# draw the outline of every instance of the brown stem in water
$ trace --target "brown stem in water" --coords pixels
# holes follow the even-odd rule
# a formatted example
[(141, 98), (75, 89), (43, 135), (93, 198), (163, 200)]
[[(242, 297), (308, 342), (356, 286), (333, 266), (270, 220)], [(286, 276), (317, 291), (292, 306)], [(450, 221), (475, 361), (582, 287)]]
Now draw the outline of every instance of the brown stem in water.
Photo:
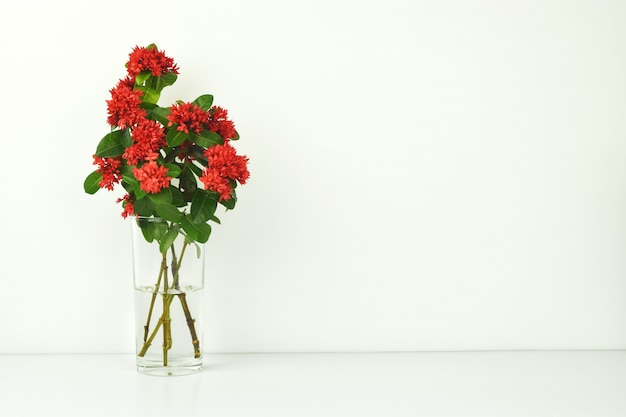
[(148, 335), (149, 331), (149, 327), (154, 306), (156, 299), (157, 293), (160, 286), (163, 274), (166, 273), (167, 269), (166, 259), (166, 255), (164, 252), (162, 260), (158, 278), (155, 287), (154, 291), (153, 291), (146, 323), (144, 327), (144, 336), (143, 341), (146, 342)]
[(199, 342), (196, 331), (195, 326), (195, 319), (192, 318), (186, 299), (186, 294), (181, 292), (178, 296), (185, 315), (187, 324), (189, 328), (191, 336), (193, 347), (194, 345), (194, 357), (198, 359), (201, 355), (199, 344)]

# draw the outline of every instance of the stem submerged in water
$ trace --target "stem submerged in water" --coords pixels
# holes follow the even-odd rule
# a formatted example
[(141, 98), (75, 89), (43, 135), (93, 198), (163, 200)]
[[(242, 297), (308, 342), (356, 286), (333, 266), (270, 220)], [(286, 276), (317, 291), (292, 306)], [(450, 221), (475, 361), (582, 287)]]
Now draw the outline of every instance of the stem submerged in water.
[[(163, 366), (168, 366), (169, 362), (168, 353), (172, 346), (172, 329), (171, 306), (174, 296), (178, 297), (188, 326), (194, 351), (194, 358), (201, 358), (200, 344), (195, 326), (195, 320), (192, 316), (186, 298), (186, 293), (180, 291), (179, 280), (182, 262), (188, 243), (185, 239), (178, 259), (173, 245), (171, 246), (172, 262), (171, 268), (172, 280), (172, 287), (169, 286), (168, 273), (167, 252), (162, 253), (162, 258), (159, 273), (156, 284), (154, 288), (144, 329), (143, 345), (138, 354), (139, 357), (144, 357), (149, 349), (160, 328), (163, 327), (163, 343), (162, 347), (163, 353)], [(156, 301), (157, 294), (160, 290), (162, 285), (162, 294), (163, 308), (162, 313), (150, 334), (150, 323)]]
[(171, 347), (172, 343), (171, 334), (171, 320), (169, 306), (170, 303), (168, 294), (163, 294), (163, 358), (163, 366), (168, 366), (168, 352)]
[[(162, 315), (157, 322), (150, 336), (144, 344), (143, 344), (142, 348), (138, 354), (139, 357), (143, 357), (146, 353), (164, 321), (164, 315)], [(165, 304), (169, 307), (174, 297), (170, 294), (163, 294)]]
[(187, 324), (191, 335), (192, 343), (194, 347), (194, 357), (198, 359), (201, 355), (199, 346), (199, 342), (196, 331), (195, 326), (195, 319), (192, 318), (190, 311), (187, 304), (186, 297), (186, 293), (179, 293), (178, 296), (185, 315)]
[(157, 293), (161, 283), (162, 278), (165, 273), (166, 276), (167, 272), (166, 254), (163, 254), (161, 265), (157, 281), (154, 290), (152, 294), (151, 302), (149, 308), (146, 324), (144, 327), (144, 336), (143, 341), (146, 342), (148, 336), (150, 323), (153, 310), (156, 299)]

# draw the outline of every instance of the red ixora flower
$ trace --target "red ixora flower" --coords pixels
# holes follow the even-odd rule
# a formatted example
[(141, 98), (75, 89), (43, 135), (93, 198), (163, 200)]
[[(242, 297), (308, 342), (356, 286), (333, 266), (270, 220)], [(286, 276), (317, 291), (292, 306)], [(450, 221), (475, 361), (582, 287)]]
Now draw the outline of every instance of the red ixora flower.
[(169, 121), (168, 127), (170, 127), (174, 124), (178, 124), (177, 130), (189, 133), (189, 129), (194, 131), (199, 134), (204, 127), (204, 123), (207, 121), (208, 113), (196, 105), (188, 102), (186, 103), (174, 104), (171, 108), (169, 115), (167, 117)]
[(172, 58), (166, 56), (164, 52), (157, 49), (156, 46), (142, 47), (136, 46), (129, 55), (129, 60), (126, 65), (129, 76), (134, 77), (143, 71), (150, 71), (153, 76), (161, 76), (169, 72), (172, 72), (178, 75), (178, 67)]
[(129, 194), (125, 194), (123, 198), (118, 198), (116, 202), (118, 203), (122, 202), (123, 211), (121, 214), (123, 218), (134, 215), (134, 203)]
[(119, 168), (121, 167), (121, 162), (119, 159), (111, 158), (104, 158), (93, 155), (94, 160), (93, 164), (98, 166), (96, 171), (102, 173), (102, 178), (99, 184), (100, 188), (105, 188), (110, 191), (114, 189), (114, 184), (119, 183), (121, 176)]
[(231, 139), (236, 137), (236, 131), (234, 126), (234, 122), (228, 119), (228, 111), (225, 109), (218, 106), (213, 106), (209, 111), (209, 116), (208, 120), (206, 124), (208, 130), (218, 133), (222, 138), (227, 139)]
[(244, 156), (237, 155), (235, 150), (228, 141), (222, 145), (216, 145), (204, 150), (208, 160), (208, 165), (200, 179), (204, 183), (204, 188), (220, 193), (220, 201), (230, 199), (232, 192), (231, 181), (236, 181), (241, 184), (245, 184), (250, 175), (247, 168), (248, 158)]
[(144, 192), (155, 194), (159, 192), (164, 188), (169, 188), (171, 177), (166, 176), (168, 170), (165, 166), (161, 166), (156, 163), (157, 162), (153, 160), (146, 163), (141, 167), (132, 169), (132, 173), (136, 179), (140, 182), (140, 187)]
[(112, 126), (116, 126), (122, 129), (127, 127), (136, 125), (146, 118), (147, 112), (139, 106), (142, 102), (141, 98), (143, 94), (140, 90), (133, 90), (134, 81), (127, 78), (119, 81), (116, 87), (110, 90), (111, 95), (111, 99), (106, 101), (109, 115), (107, 121)]
[(152, 160), (156, 159), (160, 150), (166, 145), (165, 135), (163, 127), (157, 122), (153, 120), (144, 119), (132, 129), (132, 145), (125, 150), (123, 157), (131, 165), (135, 165), (141, 161)]

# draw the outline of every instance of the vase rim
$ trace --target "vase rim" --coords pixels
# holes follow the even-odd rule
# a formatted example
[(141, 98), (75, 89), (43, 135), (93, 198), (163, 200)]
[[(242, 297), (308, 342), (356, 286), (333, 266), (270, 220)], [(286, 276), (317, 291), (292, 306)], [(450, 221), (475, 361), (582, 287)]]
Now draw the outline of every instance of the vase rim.
[(158, 216), (149, 216), (133, 215), (132, 217), (136, 220), (144, 220), (146, 221), (161, 222), (166, 220)]

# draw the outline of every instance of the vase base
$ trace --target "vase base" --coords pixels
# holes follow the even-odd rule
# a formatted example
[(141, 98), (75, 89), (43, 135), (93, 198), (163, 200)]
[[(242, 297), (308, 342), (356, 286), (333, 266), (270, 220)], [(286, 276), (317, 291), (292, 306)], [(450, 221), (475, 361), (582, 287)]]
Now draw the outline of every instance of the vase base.
[(201, 359), (185, 363), (175, 363), (170, 365), (164, 366), (162, 362), (149, 361), (137, 359), (137, 371), (142, 374), (154, 376), (180, 376), (192, 374), (199, 372), (202, 368), (203, 364)]

